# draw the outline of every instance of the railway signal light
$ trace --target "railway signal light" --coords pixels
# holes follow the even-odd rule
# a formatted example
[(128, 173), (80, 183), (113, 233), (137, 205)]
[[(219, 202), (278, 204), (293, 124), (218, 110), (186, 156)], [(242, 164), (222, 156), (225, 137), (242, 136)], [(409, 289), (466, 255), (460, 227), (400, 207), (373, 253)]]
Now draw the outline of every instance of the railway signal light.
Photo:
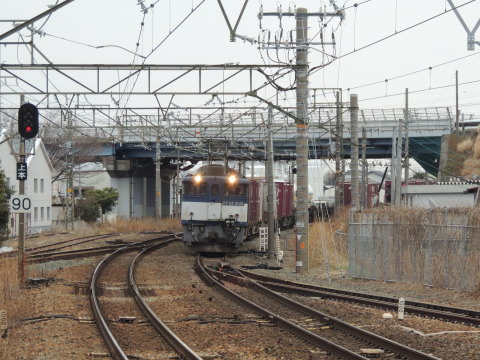
[(39, 130), (39, 115), (37, 107), (35, 105), (28, 103), (24, 103), (26, 104), (21, 105), (18, 112), (18, 131), (22, 138), (27, 139), (31, 139), (37, 135)]

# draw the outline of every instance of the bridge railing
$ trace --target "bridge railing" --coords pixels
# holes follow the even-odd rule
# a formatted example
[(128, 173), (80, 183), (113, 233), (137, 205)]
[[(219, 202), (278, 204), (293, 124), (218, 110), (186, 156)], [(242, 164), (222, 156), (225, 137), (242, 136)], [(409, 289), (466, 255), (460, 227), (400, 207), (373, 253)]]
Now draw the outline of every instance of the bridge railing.
[[(180, 139), (188, 141), (197, 142), (203, 139), (220, 139), (240, 141), (264, 141), (267, 137), (267, 110), (257, 108), (248, 113), (236, 112), (225, 114), (219, 112), (206, 115), (197, 115), (189, 114), (182, 117), (150, 115), (127, 115), (114, 122), (108, 119), (108, 125), (97, 120), (97, 126), (81, 128), (84, 134), (98, 135), (99, 126), (103, 135), (122, 142), (156, 141), (157, 135), (174, 141)], [(454, 125), (454, 121), (449, 108), (414, 108), (409, 110), (407, 127), (410, 136), (439, 136), (450, 132)], [(359, 129), (366, 128), (368, 137), (377, 138), (390, 138), (393, 134), (393, 129), (399, 126), (401, 120), (405, 119), (404, 109), (361, 109), (359, 117)], [(313, 109), (309, 114), (309, 122), (308, 137), (313, 138), (330, 138), (334, 136), (336, 124), (336, 109)], [(273, 136), (276, 141), (292, 141), (296, 136), (295, 119), (277, 111), (273, 115)], [(350, 138), (350, 115), (347, 108), (342, 112), (343, 132), (343, 138)], [(404, 129), (406, 124), (402, 123)]]

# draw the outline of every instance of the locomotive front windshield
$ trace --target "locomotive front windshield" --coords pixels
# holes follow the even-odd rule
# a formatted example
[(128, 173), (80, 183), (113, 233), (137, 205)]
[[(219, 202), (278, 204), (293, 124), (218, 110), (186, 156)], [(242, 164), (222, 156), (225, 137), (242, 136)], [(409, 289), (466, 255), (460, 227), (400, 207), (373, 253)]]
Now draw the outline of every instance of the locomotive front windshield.
[(207, 184), (202, 182), (203, 183), (199, 183), (185, 182), (183, 185), (183, 193), (186, 195), (206, 195), (207, 191)]
[(229, 183), (225, 184), (225, 195), (228, 196), (247, 196), (248, 192), (248, 184), (237, 184), (239, 183), (233, 184), (227, 184)]

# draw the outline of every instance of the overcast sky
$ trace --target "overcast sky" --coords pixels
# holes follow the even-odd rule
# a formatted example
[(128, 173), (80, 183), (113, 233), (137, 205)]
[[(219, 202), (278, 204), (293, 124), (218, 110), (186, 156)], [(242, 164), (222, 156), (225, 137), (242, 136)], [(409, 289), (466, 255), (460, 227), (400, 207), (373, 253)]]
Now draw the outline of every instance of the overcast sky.
[[(351, 93), (358, 94), (361, 108), (402, 108), (404, 104), (403, 91), (409, 87), (411, 107), (455, 106), (455, 71), (458, 70), (460, 83), (478, 81), (468, 85), (460, 85), (460, 107), (463, 112), (480, 114), (480, 66), (479, 45), (472, 51), (467, 51), (467, 34), (445, 0), (381, 0), (359, 1), (355, 8), (355, 1), (336, 0), (339, 7), (345, 6), (346, 20), (331, 19), (326, 28), (325, 41), (331, 41), (332, 31), (335, 37), (336, 47), (313, 45), (309, 54), (310, 68), (320, 66), (326, 58), (321, 51), (339, 58), (310, 77), (310, 87), (345, 88), (344, 99)], [(211, 64), (226, 63), (257, 64), (293, 60), (293, 51), (257, 50), (258, 45), (240, 40), (230, 43), (228, 28), (216, 0), (146, 0), (142, 3), (149, 9), (145, 15), (137, 0), (77, 0), (37, 23), (35, 27), (45, 32), (44, 36), (35, 35), (35, 45), (54, 63), (104, 63), (125, 64), (145, 62), (151, 64)], [(266, 1), (250, 0), (236, 33), (256, 39), (266, 37), (269, 30), (271, 39), (282, 29), (285, 37), (296, 26), (292, 18), (262, 18), (261, 25), (258, 16), (262, 3), (264, 12), (276, 11), (281, 4), (283, 12), (303, 6), (312, 12), (318, 12), (324, 2), (329, 12), (334, 11), (329, 1), (308, 0), (300, 1)], [(54, 5), (56, 0), (0, 0), (0, 19), (28, 19), (46, 10), (48, 5)], [(29, 63), (30, 57), (24, 46), (8, 45), (0, 48), (0, 63)], [(480, 19), (480, 0), (476, 0), (458, 9), (471, 30)], [(231, 20), (235, 24), (244, 0), (222, 0)], [(309, 20), (309, 36), (317, 35), (312, 41), (320, 41), (318, 34), (322, 24), (318, 18), (312, 16)], [(1, 34), (12, 28), (11, 23), (0, 23)], [(286, 95), (289, 105), (294, 105), (294, 91)], [(20, 41), (19, 35), (13, 35), (2, 41)], [(288, 85), (294, 78), (286, 76), (281, 85)], [(470, 0), (453, 0), (458, 7)], [(369, 47), (362, 48), (388, 36), (392, 36)], [(29, 31), (24, 30), (20, 33), (28, 40)], [(439, 16), (422, 24), (414, 25), (438, 15)], [(480, 29), (475, 39), (480, 42)], [(148, 58), (134, 56), (134, 52)], [(93, 48), (108, 45), (116, 47)], [(415, 73), (409, 76), (398, 76)], [(185, 19), (184, 23), (175, 29)]]

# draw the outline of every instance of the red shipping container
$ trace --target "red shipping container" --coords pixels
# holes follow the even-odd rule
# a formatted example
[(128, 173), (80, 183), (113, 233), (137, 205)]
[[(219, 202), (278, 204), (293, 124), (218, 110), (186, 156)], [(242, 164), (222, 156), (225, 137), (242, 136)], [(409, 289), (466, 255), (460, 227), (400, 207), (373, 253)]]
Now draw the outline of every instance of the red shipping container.
[(260, 193), (259, 188), (260, 190), (260, 185), (257, 181), (253, 180), (250, 182), (249, 191), (248, 215), (247, 220), (249, 222), (254, 222), (261, 219), (261, 212)]
[(281, 182), (276, 182), (277, 200), (277, 217), (286, 217), (292, 214), (293, 195), (293, 184), (289, 183)]
[[(367, 184), (367, 207), (371, 207), (375, 205), (374, 200), (378, 193), (379, 184), (373, 183), (369, 183), (371, 184)], [(344, 201), (344, 205), (351, 205), (352, 201), (352, 185), (349, 183), (344, 183), (344, 191), (343, 195)]]

